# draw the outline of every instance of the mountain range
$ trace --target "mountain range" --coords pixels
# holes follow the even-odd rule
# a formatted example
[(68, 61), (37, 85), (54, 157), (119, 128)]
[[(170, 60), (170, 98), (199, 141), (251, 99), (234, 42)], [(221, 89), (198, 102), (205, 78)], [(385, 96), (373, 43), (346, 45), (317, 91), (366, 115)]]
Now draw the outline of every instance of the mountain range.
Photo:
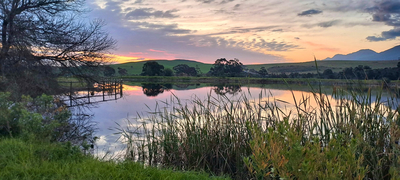
[(337, 54), (331, 58), (327, 58), (324, 60), (360, 60), (367, 61), (386, 60), (400, 60), (400, 45), (379, 53), (369, 49), (364, 49), (345, 55), (341, 54)]

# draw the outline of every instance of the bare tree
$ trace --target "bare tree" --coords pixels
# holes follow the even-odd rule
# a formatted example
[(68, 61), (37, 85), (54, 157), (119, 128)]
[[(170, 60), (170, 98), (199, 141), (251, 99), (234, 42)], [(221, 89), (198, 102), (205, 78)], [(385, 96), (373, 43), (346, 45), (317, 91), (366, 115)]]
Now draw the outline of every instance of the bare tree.
[(106, 32), (102, 31), (103, 22), (98, 20), (90, 22), (85, 22), (81, 16), (85, 12), (84, 5), (84, 0), (0, 0), (0, 24), (1, 40), (0, 65), (3, 78), (12, 79), (19, 76), (21, 79), (36, 77), (32, 75), (41, 75), (37, 81), (45, 82), (40, 78), (48, 78), (53, 72), (55, 67), (63, 67), (71, 72), (75, 75), (82, 77), (89, 77), (94, 74), (87, 71), (102, 64), (107, 57), (103, 54), (115, 46), (115, 42)]

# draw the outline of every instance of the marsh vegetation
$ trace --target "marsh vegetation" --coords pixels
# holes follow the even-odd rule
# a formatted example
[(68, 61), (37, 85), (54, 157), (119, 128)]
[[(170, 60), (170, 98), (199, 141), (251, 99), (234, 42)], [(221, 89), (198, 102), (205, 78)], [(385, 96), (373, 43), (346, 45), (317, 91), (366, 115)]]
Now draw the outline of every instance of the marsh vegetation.
[(121, 126), (117, 128), (118, 133), (127, 144), (126, 159), (152, 166), (173, 168), (177, 170), (204, 170), (215, 175), (227, 174), (236, 179), (274, 179), (278, 178), (301, 179), (328, 179), (332, 178), (347, 179), (395, 179), (399, 177), (399, 146), (400, 130), (399, 101), (398, 94), (394, 93), (383, 98), (383, 89), (376, 91), (370, 89), (360, 88), (345, 89), (334, 87), (330, 94), (323, 93), (320, 88), (314, 88), (309, 86), (311, 93), (300, 94), (291, 90), (293, 102), (289, 102), (280, 99), (276, 99), (267, 92), (263, 92), (258, 95), (241, 93), (239, 97), (232, 99), (225, 95), (210, 95), (203, 99), (194, 97), (187, 102), (176, 97), (162, 103), (147, 117), (140, 117), (140, 123), (129, 121), (127, 126)]

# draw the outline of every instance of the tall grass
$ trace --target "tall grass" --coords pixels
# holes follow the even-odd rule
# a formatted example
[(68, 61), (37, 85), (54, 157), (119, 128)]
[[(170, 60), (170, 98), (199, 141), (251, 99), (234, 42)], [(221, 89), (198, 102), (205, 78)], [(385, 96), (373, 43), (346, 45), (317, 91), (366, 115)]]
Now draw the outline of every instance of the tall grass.
[[(256, 100), (250, 99), (251, 94), (243, 94), (234, 101), (226, 96), (209, 96), (204, 100), (195, 97), (188, 102), (175, 97), (158, 108), (148, 117), (142, 120), (140, 125), (131, 122), (126, 128), (119, 127), (118, 132), (127, 143), (127, 151), (126, 158), (155, 166), (171, 167), (180, 170), (204, 170), (216, 174), (228, 174), (235, 179), (254, 178), (261, 178), (268, 179), (281, 178), (308, 179), (341, 178), (360, 179), (364, 178), (381, 179), (399, 178), (400, 166), (399, 150), (400, 124), (398, 97), (392, 96), (386, 99), (382, 97), (383, 89), (374, 92), (367, 88), (356, 88), (349, 91), (333, 86), (332, 93), (328, 95), (321, 92), (321, 88), (313, 89), (312, 94), (303, 94), (300, 98), (292, 91), (293, 103), (277, 99), (267, 92), (261, 93)], [(294, 107), (287, 109), (283, 108), (282, 104)]]
[(208, 174), (195, 172), (177, 172), (170, 169), (162, 169), (151, 167), (146, 167), (139, 163), (129, 162), (101, 161), (88, 155), (84, 155), (79, 148), (70, 144), (63, 144), (43, 142), (41, 143), (29, 141), (25, 141), (17, 138), (0, 138), (0, 179), (4, 180), (11, 179), (25, 180), (40, 179), (48, 179), (61, 180), (67, 179), (86, 180), (99, 180), (103, 179), (108, 180), (112, 179), (133, 180), (138, 180), (147, 179), (151, 180), (172, 179), (176, 180), (199, 179), (228, 179), (223, 177), (210, 177)]

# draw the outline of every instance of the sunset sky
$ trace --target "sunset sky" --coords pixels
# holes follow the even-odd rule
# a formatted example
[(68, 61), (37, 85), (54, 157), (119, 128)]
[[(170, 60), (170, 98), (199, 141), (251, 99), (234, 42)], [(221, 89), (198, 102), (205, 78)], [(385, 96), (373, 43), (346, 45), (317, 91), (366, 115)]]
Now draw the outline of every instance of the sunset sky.
[(116, 62), (133, 62), (138, 60), (157, 59), (186, 59), (212, 63), (219, 58), (238, 59), (245, 64), (299, 62), (314, 60), (314, 54), (317, 59), (323, 59), (338, 54), (346, 54), (363, 49), (371, 49), (377, 52), (383, 51), (400, 44), (400, 0), (321, 0), (317, 1), (305, 0), (165, 0), (91, 0), (86, 2), (91, 11), (87, 17), (91, 19), (103, 19), (107, 25), (103, 28), (109, 32), (112, 37), (118, 41), (117, 48), (111, 51), (114, 55)]

